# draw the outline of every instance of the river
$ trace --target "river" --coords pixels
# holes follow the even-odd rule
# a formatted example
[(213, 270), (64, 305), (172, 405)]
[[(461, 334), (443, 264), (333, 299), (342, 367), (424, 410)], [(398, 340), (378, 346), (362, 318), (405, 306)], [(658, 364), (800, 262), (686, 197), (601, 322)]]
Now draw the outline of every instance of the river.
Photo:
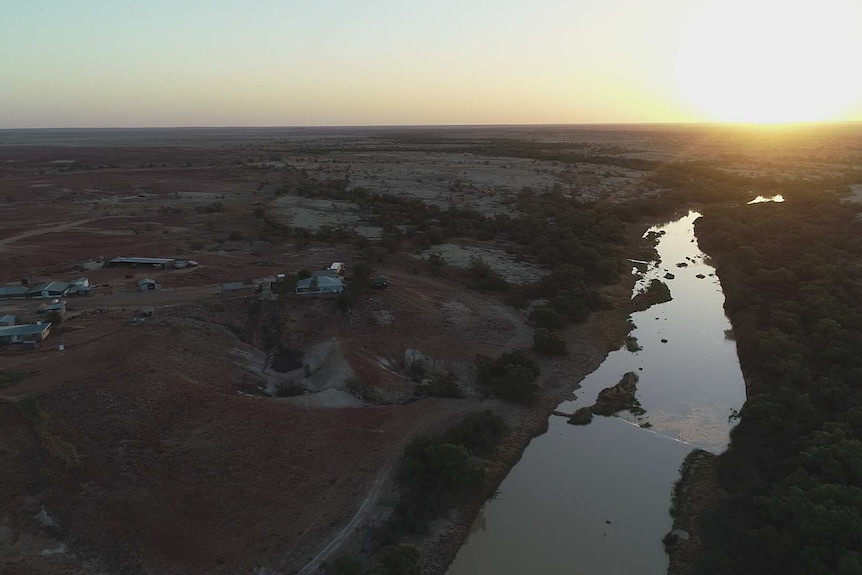
[(668, 284), (673, 300), (631, 315), (636, 328), (631, 332), (643, 349), (633, 353), (624, 346), (608, 355), (599, 368), (583, 380), (575, 398), (560, 405), (557, 410), (570, 413), (579, 407), (592, 405), (599, 391), (617, 383), (625, 372), (633, 371), (639, 375), (637, 397), (646, 413), (639, 417), (626, 412), (617, 417), (595, 417), (588, 426), (570, 426), (564, 417), (551, 416), (547, 433), (534, 439), (501, 485), (499, 495), (484, 506), (448, 572), (452, 575), (490, 574), (661, 575), (667, 571), (667, 559), (660, 539), (671, 529), (670, 496), (682, 460), (696, 446), (718, 454), (726, 448), (732, 424), (727, 417), (745, 401), (744, 384), (728, 322), (723, 310), (724, 297), (718, 278), (697, 245), (693, 223), (700, 214), (693, 212), (649, 231), (661, 233), (656, 249), (660, 260), (649, 263), (639, 275), (635, 291), (656, 277)]

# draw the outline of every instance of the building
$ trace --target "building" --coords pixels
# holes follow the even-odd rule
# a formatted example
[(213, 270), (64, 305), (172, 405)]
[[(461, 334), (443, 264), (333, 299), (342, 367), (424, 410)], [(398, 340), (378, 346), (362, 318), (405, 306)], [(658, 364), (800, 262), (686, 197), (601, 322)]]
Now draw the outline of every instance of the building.
[(7, 344), (29, 342), (40, 342), (45, 340), (50, 333), (51, 323), (46, 321), (45, 323), (40, 323), (28, 325), (0, 326), (0, 343)]
[(156, 280), (149, 278), (145, 278), (138, 281), (139, 289), (141, 291), (146, 291), (157, 290), (161, 289), (161, 285), (156, 282)]
[(7, 315), (3, 315), (0, 319), (0, 326), (13, 326), (17, 324), (17, 317), (13, 315), (9, 314)]
[(0, 287), (0, 299), (22, 298), (27, 297), (29, 291), (29, 287), (25, 285), (8, 285)]
[(66, 282), (52, 281), (37, 284), (29, 288), (27, 295), (28, 298), (50, 298), (65, 297), (68, 293), (70, 288), (70, 284)]
[(86, 277), (83, 277), (70, 282), (69, 295), (85, 296), (89, 296), (94, 288)]
[(345, 271), (345, 266), (343, 262), (333, 262), (328, 269), (334, 272), (339, 276), (343, 276)]
[(129, 267), (146, 266), (150, 266), (156, 269), (167, 269), (174, 266), (175, 258), (156, 258), (134, 257), (118, 257), (112, 259), (107, 262), (107, 266), (125, 266)]
[(229, 282), (221, 285), (221, 298), (229, 297), (254, 295), (255, 291), (255, 287), (253, 283), (237, 282)]
[(329, 269), (325, 270), (317, 270), (311, 272), (312, 277), (323, 277), (338, 278), (340, 274), (334, 270)]
[(344, 288), (342, 278), (334, 278), (326, 276), (318, 276), (300, 280), (297, 282), (296, 293), (308, 295), (319, 294), (337, 294), (342, 292)]

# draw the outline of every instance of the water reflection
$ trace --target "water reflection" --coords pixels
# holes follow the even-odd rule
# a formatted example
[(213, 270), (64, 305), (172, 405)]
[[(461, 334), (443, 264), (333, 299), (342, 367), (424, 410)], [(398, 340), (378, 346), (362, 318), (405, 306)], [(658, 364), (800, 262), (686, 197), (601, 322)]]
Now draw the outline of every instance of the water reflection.
[(534, 573), (539, 574), (664, 574), (668, 565), (660, 540), (671, 524), (668, 512), (671, 489), (683, 457), (696, 445), (718, 453), (726, 447), (730, 426), (728, 416), (744, 402), (744, 386), (733, 342), (725, 337), (731, 327), (723, 312), (723, 294), (717, 278), (694, 240), (693, 223), (700, 214), (692, 212), (681, 218), (650, 230), (659, 234), (658, 262), (636, 262), (637, 290), (659, 277), (669, 285), (673, 300), (632, 315), (636, 328), (633, 332), (643, 350), (632, 353), (624, 347), (610, 354), (598, 369), (584, 379), (575, 399), (561, 404), (559, 411), (570, 412), (578, 407), (591, 405), (601, 389), (615, 384), (628, 370), (639, 374), (637, 397), (647, 413), (643, 416), (597, 417), (586, 427), (569, 426), (563, 418), (552, 416), (548, 433), (533, 440), (519, 462), (503, 482), (499, 498), (489, 502), (449, 570), (449, 575)]
[(755, 198), (746, 204), (753, 204), (769, 202), (773, 202), (780, 203), (785, 201), (783, 195), (779, 194), (767, 197), (759, 195)]

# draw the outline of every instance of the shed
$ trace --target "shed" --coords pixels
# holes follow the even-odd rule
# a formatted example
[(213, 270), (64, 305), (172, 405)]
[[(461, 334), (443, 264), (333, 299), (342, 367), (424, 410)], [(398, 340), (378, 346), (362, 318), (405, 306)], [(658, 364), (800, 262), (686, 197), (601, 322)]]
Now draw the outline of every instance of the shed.
[(117, 257), (108, 261), (108, 266), (127, 266), (131, 267), (144, 266), (151, 266), (155, 268), (167, 269), (174, 264), (175, 258), (158, 258), (136, 257)]
[(17, 324), (17, 317), (11, 314), (7, 314), (0, 317), (0, 326), (13, 326)]
[(25, 285), (8, 285), (0, 287), (0, 299), (21, 298), (26, 297), (29, 292), (29, 287)]
[(161, 289), (161, 285), (156, 282), (156, 280), (149, 278), (145, 278), (138, 281), (139, 289), (141, 291), (145, 291), (156, 290)]
[(95, 286), (89, 285), (84, 286), (76, 285), (72, 285), (69, 290), (69, 295), (78, 296), (89, 296), (93, 290)]
[(343, 275), (345, 270), (345, 266), (343, 262), (333, 262), (328, 269), (334, 272), (338, 275)]
[(43, 282), (30, 287), (27, 296), (31, 298), (47, 298), (62, 297), (67, 295), (70, 288), (70, 284), (66, 282), (52, 281), (50, 282)]
[(326, 276), (318, 276), (304, 279), (297, 281), (296, 294), (337, 294), (343, 292), (343, 281), (339, 278), (333, 278)]
[(17, 343), (29, 341), (41, 342), (45, 340), (50, 333), (51, 323), (47, 322), (38, 324), (7, 326), (0, 326), (0, 343)]

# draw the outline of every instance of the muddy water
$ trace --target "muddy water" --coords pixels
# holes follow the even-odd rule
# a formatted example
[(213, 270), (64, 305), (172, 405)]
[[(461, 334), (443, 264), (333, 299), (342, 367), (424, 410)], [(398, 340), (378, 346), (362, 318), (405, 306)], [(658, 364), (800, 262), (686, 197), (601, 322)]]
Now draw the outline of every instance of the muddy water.
[(666, 573), (667, 561), (660, 539), (672, 527), (668, 512), (671, 490), (683, 458), (694, 446), (720, 453), (726, 446), (731, 425), (727, 417), (744, 402), (744, 385), (732, 340), (727, 337), (731, 327), (723, 312), (723, 294), (713, 269), (704, 260), (694, 237), (693, 222), (700, 215), (692, 212), (678, 220), (652, 229), (663, 233), (657, 247), (660, 261), (650, 263), (635, 289), (658, 277), (670, 286), (673, 300), (631, 316), (636, 328), (632, 332), (642, 349), (634, 353), (623, 347), (610, 354), (597, 370), (585, 378), (574, 399), (561, 404), (558, 410), (566, 412), (592, 404), (601, 389), (615, 384), (628, 370), (639, 374), (637, 397), (647, 413), (638, 417), (626, 412), (617, 417), (597, 417), (586, 427), (571, 426), (561, 417), (551, 417), (548, 433), (533, 440), (520, 460), (501, 485), (499, 497), (487, 503), (449, 570), (449, 575), (534, 573), (539, 574), (596, 575), (632, 574), (655, 575)]

